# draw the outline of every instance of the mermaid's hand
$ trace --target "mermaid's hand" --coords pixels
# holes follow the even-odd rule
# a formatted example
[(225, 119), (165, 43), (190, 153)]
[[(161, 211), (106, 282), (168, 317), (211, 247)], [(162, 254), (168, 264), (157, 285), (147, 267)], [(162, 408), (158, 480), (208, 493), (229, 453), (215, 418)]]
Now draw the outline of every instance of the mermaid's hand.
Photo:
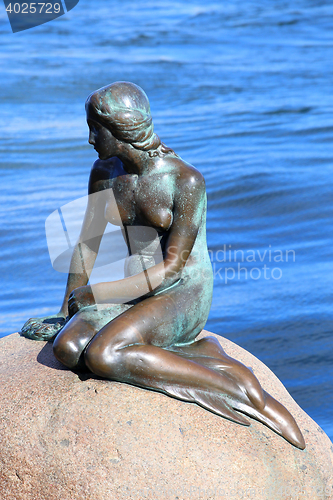
[(75, 315), (81, 308), (86, 307), (90, 305), (94, 305), (96, 303), (92, 291), (91, 287), (89, 285), (85, 286), (79, 287), (73, 290), (69, 296), (68, 303), (69, 318)]
[(66, 317), (61, 313), (57, 314), (40, 318), (30, 318), (23, 326), (21, 330), (21, 335), (29, 339), (45, 341), (53, 339), (59, 332), (62, 329), (66, 322)]

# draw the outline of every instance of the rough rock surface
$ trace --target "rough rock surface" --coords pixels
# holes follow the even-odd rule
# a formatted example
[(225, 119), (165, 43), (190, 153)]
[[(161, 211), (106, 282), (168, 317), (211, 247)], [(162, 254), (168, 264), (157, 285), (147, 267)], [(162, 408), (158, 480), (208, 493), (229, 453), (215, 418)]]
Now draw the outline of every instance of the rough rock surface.
[(295, 448), (268, 428), (253, 420), (251, 427), (243, 427), (210, 413), (196, 405), (182, 402), (159, 393), (96, 378), (81, 377), (65, 368), (54, 359), (50, 343), (31, 341), (14, 334), (0, 340), (1, 407), (0, 416), (0, 499), (5, 500), (44, 500), (211, 499), (245, 499), (268, 500), (309, 499), (314, 500), (333, 499), (333, 479), (332, 444), (326, 435), (310, 417), (301, 410), (270, 370), (250, 354), (225, 339), (218, 337), (227, 353), (253, 368), (264, 388), (284, 404), (295, 417), (304, 435), (307, 446), (303, 451)]

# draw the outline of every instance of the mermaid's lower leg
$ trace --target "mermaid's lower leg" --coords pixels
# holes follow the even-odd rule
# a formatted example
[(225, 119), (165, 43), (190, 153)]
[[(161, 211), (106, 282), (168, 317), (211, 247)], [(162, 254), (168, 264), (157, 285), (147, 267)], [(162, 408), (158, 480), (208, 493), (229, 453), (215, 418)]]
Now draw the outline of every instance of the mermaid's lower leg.
[[(296, 446), (304, 449), (304, 440), (294, 419), (286, 409), (266, 393), (262, 392), (265, 404), (257, 406), (248, 396), (244, 388), (252, 385), (254, 375), (243, 365), (229, 357), (226, 358), (223, 370), (212, 369), (204, 365), (202, 361), (207, 361), (204, 356), (196, 356), (194, 361), (188, 354), (179, 355), (174, 352), (153, 345), (139, 344), (136, 332), (126, 323), (122, 322), (121, 318), (117, 318), (114, 322), (106, 326), (90, 343), (85, 354), (85, 362), (92, 372), (100, 376), (123, 382), (130, 383), (141, 387), (155, 389), (182, 400), (195, 402), (207, 409), (241, 424), (248, 425), (248, 421), (233, 409), (234, 408), (255, 418), (266, 424)], [(136, 343), (131, 342), (124, 346), (124, 339), (131, 336), (136, 339)], [(250, 382), (244, 380), (244, 376), (248, 378)], [(241, 384), (236, 380), (241, 379)]]

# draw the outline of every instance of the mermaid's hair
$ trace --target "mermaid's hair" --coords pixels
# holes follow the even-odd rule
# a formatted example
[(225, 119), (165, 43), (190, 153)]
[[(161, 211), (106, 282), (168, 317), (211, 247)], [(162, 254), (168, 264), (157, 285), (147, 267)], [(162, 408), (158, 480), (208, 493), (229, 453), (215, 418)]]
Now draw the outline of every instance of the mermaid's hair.
[(170, 153), (175, 154), (172, 149), (165, 146), (154, 132), (154, 128), (152, 120), (148, 98), (143, 89), (133, 83), (120, 81), (113, 83), (98, 90), (89, 95), (86, 102), (86, 108), (91, 107), (99, 122), (111, 131), (111, 133), (119, 140), (131, 144), (134, 148), (148, 152), (150, 156), (158, 156)]

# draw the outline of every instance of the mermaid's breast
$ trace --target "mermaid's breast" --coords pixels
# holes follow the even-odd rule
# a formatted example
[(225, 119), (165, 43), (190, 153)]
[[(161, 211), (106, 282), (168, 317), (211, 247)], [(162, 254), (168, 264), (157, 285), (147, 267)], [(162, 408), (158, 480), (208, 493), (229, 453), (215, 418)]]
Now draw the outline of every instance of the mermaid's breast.
[(106, 202), (104, 217), (110, 224), (118, 226), (122, 226), (125, 224), (130, 224), (134, 221), (135, 217), (135, 213), (132, 206), (125, 200), (121, 203), (116, 201), (116, 199), (112, 190), (109, 190), (107, 204)]

